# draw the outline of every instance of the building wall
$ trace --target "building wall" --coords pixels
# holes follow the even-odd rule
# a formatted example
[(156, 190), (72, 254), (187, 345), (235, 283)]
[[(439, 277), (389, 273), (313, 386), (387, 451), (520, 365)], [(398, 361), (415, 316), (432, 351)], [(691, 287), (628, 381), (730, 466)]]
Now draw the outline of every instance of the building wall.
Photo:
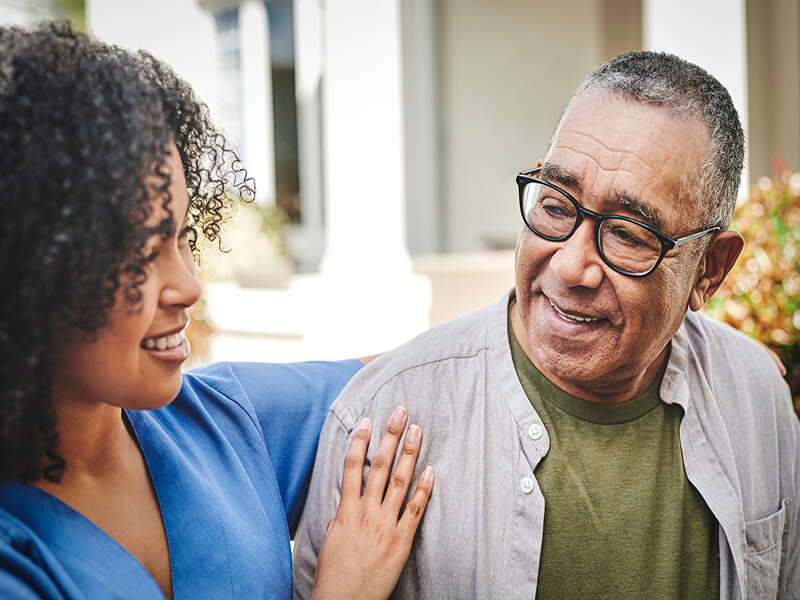
[[(715, 77), (726, 87), (736, 108), (744, 130), (748, 131), (747, 23), (746, 0), (705, 0), (701, 3), (694, 0), (643, 0), (643, 45), (650, 50), (669, 52), (698, 65)], [(748, 158), (746, 154), (740, 187), (740, 194), (747, 189), (749, 182)]]
[(52, 0), (0, 0), (0, 25), (28, 26), (34, 24), (39, 20), (48, 19), (59, 18), (60, 16)]
[(208, 68), (215, 64), (214, 23), (210, 15), (201, 9), (196, 0), (135, 0), (86, 0), (86, 19), (89, 32), (101, 39), (131, 49), (146, 49), (168, 64), (182, 77), (189, 81), (194, 89), (207, 102), (213, 106), (215, 102), (216, 81), (214, 68)]
[(602, 2), (598, 0), (575, 0), (566, 11), (563, 4), (543, 0), (437, 0), (436, 9), (440, 182), (443, 249), (448, 252), (465, 252), (487, 247), (507, 247), (514, 244), (520, 226), (514, 178), (517, 172), (532, 167), (543, 154), (563, 108), (582, 79), (600, 63), (605, 48), (601, 17)]
[(642, 49), (642, 0), (601, 0), (600, 7), (600, 26), (601, 42), (600, 49), (602, 61), (607, 61), (621, 54)]
[(792, 169), (800, 169), (800, 0), (751, 0), (747, 2), (749, 103), (749, 136), (751, 182), (756, 183), (760, 177), (773, 175), (773, 159), (780, 157)]

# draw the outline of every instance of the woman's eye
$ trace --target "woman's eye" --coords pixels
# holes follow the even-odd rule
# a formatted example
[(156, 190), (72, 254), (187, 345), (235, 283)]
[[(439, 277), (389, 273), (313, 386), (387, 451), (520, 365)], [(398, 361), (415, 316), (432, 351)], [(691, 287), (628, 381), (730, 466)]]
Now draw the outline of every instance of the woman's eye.
[(142, 258), (142, 262), (143, 266), (149, 265), (155, 261), (160, 254), (157, 250), (153, 249), (147, 251)]

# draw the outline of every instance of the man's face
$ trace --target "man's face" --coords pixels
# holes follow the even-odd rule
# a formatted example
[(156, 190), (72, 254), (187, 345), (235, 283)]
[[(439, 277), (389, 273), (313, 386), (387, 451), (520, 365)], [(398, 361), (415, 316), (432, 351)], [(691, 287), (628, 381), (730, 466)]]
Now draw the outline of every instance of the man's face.
[[(668, 343), (684, 319), (699, 263), (694, 241), (669, 252), (655, 271), (645, 278), (633, 278), (613, 271), (598, 255), (594, 240), (594, 221), (586, 218), (571, 238), (562, 242), (545, 241), (523, 226), (516, 250), (516, 295), (520, 321), (534, 363), (560, 387), (578, 396), (598, 394), (612, 399), (631, 390), (631, 382), (659, 369)], [(578, 98), (563, 120), (544, 163), (549, 170), (560, 173), (555, 183), (573, 195), (585, 208), (603, 214), (625, 215), (644, 221), (672, 237), (680, 237), (705, 227), (692, 189), (709, 137), (703, 126), (683, 120), (660, 108), (590, 91)], [(644, 218), (649, 212), (655, 219)]]

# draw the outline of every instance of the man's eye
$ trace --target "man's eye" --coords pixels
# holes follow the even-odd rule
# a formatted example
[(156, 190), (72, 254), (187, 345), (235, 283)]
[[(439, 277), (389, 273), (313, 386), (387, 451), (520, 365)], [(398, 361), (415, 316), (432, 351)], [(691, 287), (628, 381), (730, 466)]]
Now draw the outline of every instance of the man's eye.
[(179, 238), (186, 238), (193, 229), (192, 225), (187, 225), (181, 230), (179, 234)]
[(639, 245), (643, 244), (642, 240), (630, 229), (623, 226), (611, 225), (608, 228), (608, 233), (614, 237), (618, 242), (633, 246)]
[(574, 209), (571, 204), (567, 204), (556, 199), (550, 198), (544, 198), (542, 201), (542, 208), (549, 217), (561, 219), (574, 217)]
[(625, 224), (605, 222), (604, 233), (605, 243), (637, 250), (650, 250), (657, 252), (661, 249), (658, 240), (648, 231), (638, 226), (631, 224)]

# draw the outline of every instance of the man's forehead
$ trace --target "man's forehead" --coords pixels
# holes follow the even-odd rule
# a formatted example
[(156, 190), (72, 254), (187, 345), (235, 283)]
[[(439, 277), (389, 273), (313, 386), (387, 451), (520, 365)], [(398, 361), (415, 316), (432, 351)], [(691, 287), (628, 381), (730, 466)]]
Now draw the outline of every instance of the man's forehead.
[(650, 144), (666, 147), (677, 138), (691, 137), (703, 147), (703, 151), (710, 140), (711, 132), (699, 116), (688, 110), (681, 110), (662, 104), (629, 98), (615, 91), (589, 88), (572, 100), (559, 121), (550, 143), (550, 149), (565, 129), (572, 134), (586, 134), (590, 137), (595, 136), (605, 128), (607, 133), (626, 133), (634, 137), (646, 137), (648, 132), (672, 132), (678, 135), (664, 135), (649, 139)]
[[(707, 150), (710, 136), (705, 125), (685, 115), (679, 115), (665, 107), (630, 100), (618, 94), (595, 90), (587, 90), (577, 97), (563, 117), (554, 135), (544, 163), (543, 175), (579, 194), (593, 194), (609, 206), (603, 210), (626, 209), (660, 230), (665, 224), (664, 210), (669, 204), (672, 213), (673, 202), (695, 196), (688, 191), (693, 189)], [(679, 210), (683, 213), (688, 207), (693, 214), (695, 208), (684, 205)]]
[[(604, 195), (604, 200), (613, 206), (634, 213), (643, 221), (659, 229), (663, 228), (663, 222), (661, 211), (650, 202), (628, 191), (613, 188)], [(545, 162), (540, 173), (542, 178), (557, 183), (582, 196), (584, 190), (583, 177), (579, 174), (554, 162)]]

